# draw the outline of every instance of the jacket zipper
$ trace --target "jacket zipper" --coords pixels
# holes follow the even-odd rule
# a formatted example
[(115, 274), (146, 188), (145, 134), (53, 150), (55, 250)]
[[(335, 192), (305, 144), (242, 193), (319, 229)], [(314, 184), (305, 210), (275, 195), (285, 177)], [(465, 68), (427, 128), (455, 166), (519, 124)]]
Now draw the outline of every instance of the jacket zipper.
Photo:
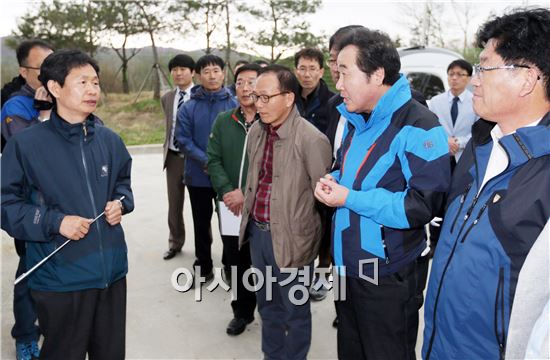
[[(90, 198), (93, 209), (94, 218), (96, 218), (97, 214), (95, 202), (90, 182), (89, 181), (89, 176), (87, 164), (84, 151), (84, 144), (87, 140), (87, 129), (85, 123), (82, 124), (83, 129), (83, 133), (80, 139), (80, 144), (81, 156), (85, 174), (86, 183), (88, 191), (88, 194)], [(96, 227), (98, 231), (99, 241), (99, 246), (100, 254), (102, 265), (102, 280), (106, 287), (108, 287), (108, 284), (106, 280), (106, 272), (104, 255), (103, 248), (101, 231), (100, 227), (99, 222), (96, 222)]]
[(469, 227), (464, 235), (461, 240), (460, 243), (464, 243), (465, 240), (467, 236), (474, 226), (478, 223), (481, 216), (487, 207), (487, 203), (485, 203), (479, 211), (477, 216), (473, 222)]
[(456, 215), (454, 219), (451, 227), (450, 232), (453, 233), (454, 229), (454, 228), (462, 210), (466, 197), (468, 193), (472, 186), (472, 183), (469, 183), (466, 188), (464, 193), (461, 196), (460, 202), (460, 206)]
[[(499, 273), (499, 277), (495, 299), (494, 322), (494, 327), (496, 340), (499, 347), (500, 359), (503, 360), (505, 353), (505, 338), (506, 340), (504, 325), (504, 268), (500, 266)], [(501, 309), (500, 313), (501, 317), (501, 335), (499, 335), (498, 320), (499, 314), (498, 307), (500, 299)]]

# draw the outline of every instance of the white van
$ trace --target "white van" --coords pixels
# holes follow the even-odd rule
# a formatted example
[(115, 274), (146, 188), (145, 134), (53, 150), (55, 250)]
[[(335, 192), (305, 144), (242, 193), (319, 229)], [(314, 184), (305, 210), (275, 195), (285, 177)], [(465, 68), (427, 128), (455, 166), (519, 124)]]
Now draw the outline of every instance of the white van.
[(447, 75), (447, 67), (452, 61), (463, 58), (461, 55), (453, 51), (441, 48), (427, 48), (423, 46), (415, 46), (417, 47), (399, 48), (398, 52), (400, 56), (401, 64), (401, 72), (405, 74), (409, 80), (413, 88), (421, 92), (428, 101), (432, 97), (448, 90)]

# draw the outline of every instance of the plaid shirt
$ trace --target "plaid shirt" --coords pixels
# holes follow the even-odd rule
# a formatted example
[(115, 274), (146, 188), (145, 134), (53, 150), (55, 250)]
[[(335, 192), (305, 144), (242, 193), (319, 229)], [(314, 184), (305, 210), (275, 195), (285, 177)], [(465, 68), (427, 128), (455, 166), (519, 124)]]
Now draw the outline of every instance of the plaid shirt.
[(267, 126), (267, 135), (259, 177), (258, 188), (256, 193), (254, 205), (251, 213), (254, 220), (261, 222), (270, 223), (270, 201), (272, 186), (273, 151), (273, 145), (278, 136), (276, 132), (277, 128), (273, 128), (272, 126)]

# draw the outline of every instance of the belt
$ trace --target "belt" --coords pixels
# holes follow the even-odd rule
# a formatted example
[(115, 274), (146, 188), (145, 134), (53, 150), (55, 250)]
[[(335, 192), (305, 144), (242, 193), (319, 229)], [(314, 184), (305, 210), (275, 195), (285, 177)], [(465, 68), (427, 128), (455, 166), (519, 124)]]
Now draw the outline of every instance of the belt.
[(259, 230), (264, 231), (270, 231), (270, 223), (262, 222), (260, 222), (254, 219), (252, 219), (253, 222)]

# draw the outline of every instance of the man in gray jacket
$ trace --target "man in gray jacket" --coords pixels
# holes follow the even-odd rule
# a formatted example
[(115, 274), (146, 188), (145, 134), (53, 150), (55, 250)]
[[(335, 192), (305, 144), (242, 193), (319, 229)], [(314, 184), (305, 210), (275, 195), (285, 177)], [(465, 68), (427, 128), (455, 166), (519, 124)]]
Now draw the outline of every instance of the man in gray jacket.
[[(254, 92), (251, 96), (255, 102), (261, 121), (254, 124), (250, 130), (247, 151), (249, 162), (243, 217), (240, 234), (240, 244), (250, 241), (252, 264), (263, 276), (264, 284), (259, 280), (257, 296), (258, 309), (262, 320), (262, 350), (266, 358), (306, 359), (311, 340), (311, 316), (306, 282), (311, 278), (313, 261), (317, 256), (323, 229), (314, 193), (316, 180), (331, 167), (331, 149), (328, 139), (310, 123), (299, 115), (296, 106), (298, 83), (296, 78), (288, 68), (276, 64), (262, 69), (258, 78)], [(303, 277), (308, 280), (298, 281)]]

